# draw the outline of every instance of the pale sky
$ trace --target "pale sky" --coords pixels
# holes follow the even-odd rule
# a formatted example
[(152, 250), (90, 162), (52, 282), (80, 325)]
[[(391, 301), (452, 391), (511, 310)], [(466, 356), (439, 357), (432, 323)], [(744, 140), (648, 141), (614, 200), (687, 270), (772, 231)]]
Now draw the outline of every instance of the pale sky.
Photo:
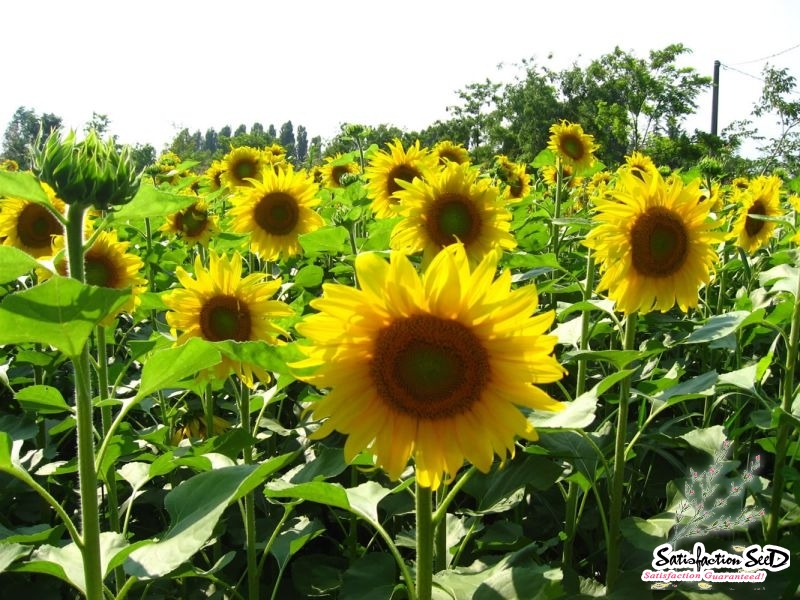
[[(711, 77), (714, 60), (721, 60), (719, 128), (747, 117), (762, 88), (761, 73), (765, 60), (800, 77), (800, 3), (796, 0), (678, 0), (659, 2), (616, 0), (529, 1), (407, 0), (403, 2), (300, 0), (276, 2), (215, 2), (172, 0), (28, 0), (2, 3), (0, 53), (4, 58), (0, 86), (0, 134), (19, 106), (62, 116), (65, 126), (80, 131), (95, 111), (111, 118), (110, 130), (124, 143), (151, 143), (159, 152), (184, 126), (192, 131), (260, 122), (266, 127), (291, 121), (326, 140), (337, 134), (341, 123), (388, 124), (415, 131), (447, 117), (446, 107), (458, 103), (456, 91), (488, 78), (501, 83), (522, 72), (512, 66), (529, 57), (557, 72), (575, 62), (583, 66), (618, 47), (642, 57), (671, 43), (682, 43), (694, 51), (680, 63)], [(700, 95), (698, 116), (687, 123), (689, 130), (710, 128), (711, 93)]]

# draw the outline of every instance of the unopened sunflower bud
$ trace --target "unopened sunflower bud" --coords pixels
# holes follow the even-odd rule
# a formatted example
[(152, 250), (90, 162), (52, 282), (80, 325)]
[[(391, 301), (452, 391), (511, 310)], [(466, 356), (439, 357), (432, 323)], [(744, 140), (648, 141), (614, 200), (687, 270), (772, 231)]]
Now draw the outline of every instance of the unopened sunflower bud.
[(83, 141), (77, 142), (73, 130), (62, 140), (59, 131), (54, 131), (33, 155), (33, 170), (39, 179), (52, 187), (59, 198), (69, 205), (80, 205), (105, 210), (115, 205), (127, 204), (134, 197), (140, 185), (141, 173), (137, 172), (128, 145), (118, 150), (113, 140), (102, 141), (92, 130)]

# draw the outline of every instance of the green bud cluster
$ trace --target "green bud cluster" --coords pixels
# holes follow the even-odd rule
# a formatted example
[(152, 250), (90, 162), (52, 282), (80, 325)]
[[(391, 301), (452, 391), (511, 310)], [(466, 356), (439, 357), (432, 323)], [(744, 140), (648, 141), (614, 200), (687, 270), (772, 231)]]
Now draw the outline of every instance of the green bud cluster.
[(62, 140), (59, 130), (52, 132), (43, 144), (37, 145), (40, 149), (33, 152), (33, 171), (38, 178), (52, 187), (58, 197), (68, 204), (106, 210), (115, 205), (125, 205), (137, 194), (141, 178), (132, 159), (130, 147), (124, 145), (119, 151), (112, 138), (104, 142), (92, 129), (83, 141), (76, 141), (73, 130)]

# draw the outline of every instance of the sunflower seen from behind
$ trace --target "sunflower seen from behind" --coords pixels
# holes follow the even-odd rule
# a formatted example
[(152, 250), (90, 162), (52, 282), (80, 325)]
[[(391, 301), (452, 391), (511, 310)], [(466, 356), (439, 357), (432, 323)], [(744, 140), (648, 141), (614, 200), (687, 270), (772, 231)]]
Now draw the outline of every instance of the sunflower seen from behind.
[[(271, 299), (280, 288), (281, 279), (268, 280), (265, 273), (242, 274), (242, 256), (237, 251), (230, 258), (210, 250), (208, 268), (204, 267), (199, 255), (194, 260), (194, 276), (179, 266), (175, 271), (180, 285), (162, 296), (167, 310), (166, 319), (178, 346), (195, 337), (211, 342), (229, 341), (238, 342), (263, 341), (272, 344), (280, 343), (279, 337), (286, 335), (286, 331), (272, 321), (293, 315), (293, 310), (283, 302)], [(221, 382), (233, 373), (249, 387), (253, 387), (256, 380), (269, 381), (270, 375), (258, 365), (240, 362), (223, 355), (221, 363), (198, 375), (201, 380), (212, 379)]]
[(410, 184), (404, 184), (404, 189), (397, 195), (401, 199), (403, 219), (395, 225), (391, 237), (391, 249), (407, 254), (423, 252), (423, 264), (428, 264), (443, 247), (458, 243), (463, 244), (466, 253), (472, 263), (477, 264), (490, 252), (510, 250), (516, 246), (516, 240), (510, 232), (511, 213), (505, 208), (498, 188), (486, 177), (481, 178), (479, 170), (467, 164), (451, 163), (426, 180), (416, 179)]
[(232, 200), (233, 205), (228, 214), (232, 217), (231, 230), (240, 233), (250, 233), (252, 250), (264, 260), (275, 260), (302, 254), (302, 248), (299, 242), (299, 235), (317, 230), (324, 225), (324, 219), (313, 209), (321, 202), (317, 195), (319, 186), (305, 170), (296, 171), (290, 166), (277, 172), (268, 166), (263, 169), (260, 180), (251, 179), (251, 187), (240, 187)]
[(753, 217), (768, 217), (773, 218), (782, 216), (783, 212), (780, 203), (781, 178), (773, 176), (759, 176), (750, 180), (746, 189), (738, 193), (735, 197), (740, 205), (738, 216), (733, 227), (732, 234), (736, 239), (736, 244), (747, 252), (752, 253), (768, 244), (772, 237), (777, 225), (774, 221), (765, 220)]
[(387, 144), (389, 151), (381, 150), (377, 151), (370, 159), (365, 171), (367, 195), (371, 198), (371, 209), (377, 218), (389, 218), (398, 216), (400, 209), (400, 200), (398, 194), (403, 188), (398, 181), (410, 183), (415, 179), (425, 179), (438, 169), (438, 158), (428, 150), (420, 147), (419, 140), (405, 150), (400, 139), (396, 139), (392, 142)]
[(585, 133), (580, 125), (561, 120), (561, 123), (552, 125), (550, 129), (550, 136), (547, 147), (554, 153), (561, 163), (573, 167), (578, 173), (592, 166), (595, 161), (594, 152), (598, 149), (593, 136)]
[(47, 184), (41, 183), (49, 201), (45, 204), (11, 197), (0, 199), (0, 237), (3, 245), (12, 246), (24, 251), (35, 258), (51, 255), (54, 236), (64, 235), (64, 225), (54, 213), (65, 214), (66, 205)]
[(593, 249), (602, 274), (597, 291), (608, 291), (608, 297), (615, 301), (617, 310), (627, 314), (638, 312), (643, 314), (656, 309), (665, 312), (677, 304), (684, 312), (698, 304), (698, 288), (710, 281), (714, 265), (719, 258), (715, 246), (724, 239), (724, 234), (714, 230), (722, 224), (709, 218), (710, 203), (698, 201), (701, 194), (699, 178), (684, 185), (678, 177), (667, 183), (657, 171), (642, 178), (631, 172), (620, 172), (616, 187), (606, 195), (595, 199), (594, 225), (583, 244)]
[(393, 480), (399, 479), (412, 457), (418, 484), (434, 489), (455, 475), (466, 460), (488, 473), (497, 455), (502, 459), (514, 455), (516, 437), (537, 440), (537, 434), (522, 409), (559, 410), (564, 406), (536, 386), (560, 380), (565, 372), (553, 355), (556, 337), (545, 334), (555, 318), (553, 312), (534, 315), (538, 302), (536, 288), (531, 285), (511, 290), (511, 274), (505, 270), (496, 279), (497, 258), (490, 254), (472, 269), (463, 245), (457, 243), (441, 251), (420, 276), (406, 256), (393, 251), (388, 262), (375, 253), (361, 253), (356, 259), (356, 271), (361, 290), (338, 284), (323, 284), (323, 296), (310, 302), (319, 313), (307, 316), (296, 328), (307, 340), (298, 346), (307, 359), (292, 365), (299, 378), (329, 392), (308, 407), (314, 420), (324, 420), (312, 436), (318, 440), (336, 430), (348, 436), (343, 449), (348, 462), (366, 449)]

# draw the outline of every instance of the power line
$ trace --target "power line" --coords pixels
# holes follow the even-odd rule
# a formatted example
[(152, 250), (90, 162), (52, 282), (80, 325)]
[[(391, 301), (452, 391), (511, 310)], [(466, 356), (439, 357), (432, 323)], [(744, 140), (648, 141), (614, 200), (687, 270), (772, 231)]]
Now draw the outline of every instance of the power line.
[(798, 48), (800, 48), (800, 43), (786, 49), (764, 57), (752, 60), (736, 63), (737, 66), (740, 66), (760, 62), (776, 57), (789, 52)]
[(730, 65), (727, 65), (723, 63), (720, 63), (721, 66), (727, 70), (731, 70), (761, 82), (764, 83), (765, 81), (763, 78), (756, 76), (736, 68)]

